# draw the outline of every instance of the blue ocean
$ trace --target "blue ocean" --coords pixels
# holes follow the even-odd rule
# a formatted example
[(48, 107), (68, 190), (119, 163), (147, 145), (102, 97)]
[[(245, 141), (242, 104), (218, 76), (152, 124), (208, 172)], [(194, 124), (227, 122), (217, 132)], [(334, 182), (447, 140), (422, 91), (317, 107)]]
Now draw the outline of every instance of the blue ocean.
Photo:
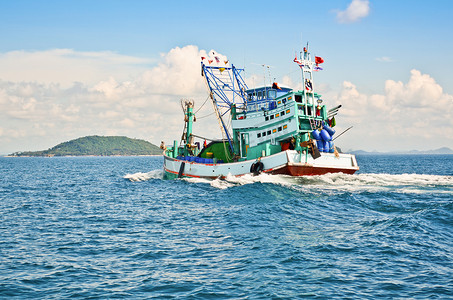
[(356, 157), (361, 170), (354, 175), (332, 174), (311, 177), (295, 178), (262, 174), (221, 180), (184, 179), (162, 180), (162, 157), (106, 157), (0, 158), (0, 299), (113, 299), (117, 298), (138, 299), (148, 298), (179, 299), (373, 299), (378, 298), (453, 299), (453, 155), (366, 155)]

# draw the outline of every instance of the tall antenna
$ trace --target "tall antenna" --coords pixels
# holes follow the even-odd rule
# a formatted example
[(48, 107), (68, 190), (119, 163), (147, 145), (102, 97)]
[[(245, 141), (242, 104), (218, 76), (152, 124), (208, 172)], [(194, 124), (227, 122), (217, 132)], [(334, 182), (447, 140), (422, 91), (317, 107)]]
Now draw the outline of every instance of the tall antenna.
[(263, 68), (263, 72), (264, 80), (263, 78), (264, 84), (265, 87), (267, 85), (266, 78), (266, 69), (267, 67), (268, 75), (268, 79), (270, 84), (272, 84), (271, 80), (272, 80), (270, 69), (273, 66), (262, 64), (261, 65)]
[(299, 49), (303, 49), (303, 45), (302, 32), (301, 34), (301, 48)]

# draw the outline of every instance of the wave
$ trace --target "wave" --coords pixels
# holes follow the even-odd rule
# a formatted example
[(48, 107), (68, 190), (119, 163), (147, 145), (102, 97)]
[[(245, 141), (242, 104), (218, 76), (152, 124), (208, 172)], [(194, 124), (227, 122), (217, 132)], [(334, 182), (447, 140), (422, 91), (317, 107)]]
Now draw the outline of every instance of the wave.
[(159, 169), (155, 170), (153, 170), (149, 172), (146, 173), (140, 172), (132, 174), (126, 174), (123, 178), (127, 179), (133, 182), (146, 181), (152, 179), (162, 179), (164, 174), (163, 170)]
[(399, 193), (412, 194), (438, 193), (447, 194), (453, 194), (453, 176), (430, 175), (424, 174), (363, 174), (349, 175), (338, 173), (336, 174), (329, 174), (318, 176), (297, 178), (296, 181), (302, 185), (307, 185), (313, 188), (328, 190), (336, 190), (350, 192), (383, 192), (387, 191)]
[[(410, 194), (425, 194), (429, 193), (446, 194), (450, 195), (453, 194), (453, 176), (434, 175), (422, 174), (410, 174), (364, 173), (351, 175), (339, 173), (311, 176), (294, 177), (286, 175), (272, 175), (263, 173), (257, 176), (249, 174), (237, 177), (229, 174), (223, 179), (185, 178), (179, 179), (192, 183), (208, 184), (217, 189), (227, 189), (233, 187), (259, 183), (283, 185), (293, 189), (302, 190), (306, 192), (332, 191), (347, 192), (392, 192)], [(164, 172), (160, 168), (146, 173), (140, 172), (125, 175), (123, 178), (127, 179), (133, 182), (145, 181), (153, 179), (163, 179)]]
[(243, 176), (237, 177), (229, 175), (224, 179), (217, 179), (213, 180), (196, 178), (185, 178), (184, 180), (194, 183), (206, 183), (216, 188), (223, 189), (250, 184), (259, 183), (266, 183), (282, 185), (297, 189), (322, 190), (327, 191), (329, 190), (347, 192), (383, 192), (387, 191), (410, 194), (438, 193), (447, 194), (453, 194), (453, 176), (430, 175), (420, 174), (363, 174), (349, 175), (340, 173), (312, 176), (295, 177), (284, 175), (271, 175), (263, 173), (257, 176), (248, 174)]
[(275, 175), (265, 174), (267, 173), (262, 173), (254, 177), (252, 174), (246, 174), (242, 176), (234, 176), (229, 174), (223, 179), (218, 178), (213, 180), (200, 178), (184, 178), (183, 180), (194, 183), (207, 183), (216, 188), (221, 189), (225, 189), (233, 187), (257, 183), (286, 184), (288, 184), (287, 179), (288, 176)]

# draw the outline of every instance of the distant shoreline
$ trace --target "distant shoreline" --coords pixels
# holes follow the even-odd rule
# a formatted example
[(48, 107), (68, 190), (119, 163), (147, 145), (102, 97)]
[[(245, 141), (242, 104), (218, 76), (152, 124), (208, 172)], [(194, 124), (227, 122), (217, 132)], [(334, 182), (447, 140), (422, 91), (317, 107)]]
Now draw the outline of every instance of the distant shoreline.
[(30, 157), (49, 158), (68, 157), (138, 157), (159, 156), (163, 156), (162, 154), (160, 155), (154, 154), (156, 155), (71, 155), (51, 156), (44, 156), (46, 155), (40, 156), (28, 156), (24, 155), (18, 156), (7, 155), (3, 155), (3, 157), (12, 158), (18, 158), (25, 157), (29, 158)]
[(40, 151), (23, 151), (7, 154), (10, 157), (59, 157), (98, 156), (137, 156), (162, 155), (163, 150), (159, 147), (151, 143), (144, 140), (130, 138), (123, 136), (100, 136), (94, 135), (92, 136), (87, 136), (61, 143), (49, 149)]
[(405, 155), (409, 156), (424, 155), (453, 155), (453, 153), (446, 153), (426, 152), (422, 151), (418, 152), (366, 152), (362, 151), (358, 152), (354, 151), (349, 151), (351, 152), (346, 152), (356, 155), (364, 156), (371, 155)]
[[(11, 158), (17, 158), (24, 157), (31, 158), (29, 157), (50, 158), (73, 157), (155, 157), (164, 156), (161, 154), (153, 154), (151, 155), (73, 155), (45, 156), (47, 155), (39, 156), (29, 156), (23, 155), (19, 156), (7, 155), (0, 155), (0, 157)], [(357, 156), (384, 156), (388, 155), (390, 156), (395, 155), (414, 156), (421, 155), (425, 156), (428, 155), (432, 156), (443, 155), (453, 155), (453, 153), (409, 153), (387, 152), (364, 152), (356, 153), (352, 152), (347, 152), (353, 154)]]

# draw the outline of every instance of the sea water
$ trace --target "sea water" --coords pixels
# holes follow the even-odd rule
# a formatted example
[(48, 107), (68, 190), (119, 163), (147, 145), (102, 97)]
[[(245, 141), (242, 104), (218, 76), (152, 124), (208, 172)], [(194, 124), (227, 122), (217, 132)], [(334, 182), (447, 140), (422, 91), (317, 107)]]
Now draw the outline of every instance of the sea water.
[(121, 298), (232, 299), (287, 299), (308, 298), (331, 299), (358, 298), (444, 299), (453, 297), (453, 156), (357, 156), (361, 170), (355, 175), (331, 174), (320, 176), (296, 178), (269, 175), (229, 177), (223, 180), (186, 179), (162, 180), (162, 157), (106, 157), (0, 158), (0, 299)]

